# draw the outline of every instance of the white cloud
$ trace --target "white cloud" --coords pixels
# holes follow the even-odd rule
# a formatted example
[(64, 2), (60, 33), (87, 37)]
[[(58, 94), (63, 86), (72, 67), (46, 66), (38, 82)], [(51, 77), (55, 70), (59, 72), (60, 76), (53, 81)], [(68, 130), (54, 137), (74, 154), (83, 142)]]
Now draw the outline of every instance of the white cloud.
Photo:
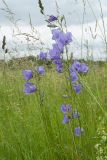
[[(84, 58), (85, 57), (87, 56), (86, 52), (87, 53), (86, 47), (84, 47), (85, 42), (88, 40), (89, 50), (89, 54), (91, 55), (93, 51), (93, 55), (95, 59), (102, 58), (106, 57), (105, 56), (105, 54), (104, 43), (101, 38), (102, 34), (98, 26), (96, 32), (97, 36), (96, 39), (93, 41), (89, 27), (90, 25), (93, 32), (93, 34), (95, 34), (94, 29), (95, 31), (95, 22), (91, 22), (93, 23), (88, 23), (84, 25), (84, 30), (83, 43), (83, 50), (82, 54)], [(68, 31), (72, 32), (73, 36), (74, 36), (73, 41), (70, 48), (71, 52), (74, 52), (74, 57), (76, 57), (80, 58), (81, 56), (81, 36), (82, 34), (81, 25), (73, 25), (68, 27)], [(40, 34), (41, 39), (46, 45), (46, 46), (50, 47), (52, 43), (51, 37), (52, 37), (50, 29), (47, 26), (43, 25), (35, 28), (37, 29), (37, 30)], [(4, 26), (5, 27), (1, 28), (1, 33), (2, 33), (0, 37), (0, 42), (2, 39), (3, 35), (6, 35), (7, 39), (7, 43), (11, 44), (13, 39), (12, 33), (13, 31), (10, 27)], [(23, 32), (30, 33), (31, 30), (29, 26), (22, 26), (24, 27), (20, 27), (21, 31)], [(22, 37), (19, 36), (17, 40), (17, 38), (14, 39), (18, 46), (18, 42), (19, 44), (22, 40), (24, 44), (26, 43), (24, 37), (20, 36)], [(100, 21), (99, 19), (98, 23), (102, 29), (103, 31), (102, 23), (101, 19)], [(20, 47), (19, 45), (19, 50), (21, 46), (21, 49), (23, 50), (24, 46), (25, 47), (22, 43)], [(105, 18), (105, 23), (107, 26), (107, 18)], [(24, 50), (23, 53), (21, 50), (21, 54), (25, 55)], [(20, 49), (19, 51), (20, 53)], [(26, 53), (26, 50), (25, 51)]]
[[(32, 21), (37, 30), (39, 31), (41, 39), (48, 47), (51, 46), (52, 41), (51, 40), (51, 33), (49, 28), (47, 28), (44, 22), (44, 18), (40, 13), (37, 1), (25, 0), (22, 1), (18, 0), (14, 1), (12, 0), (8, 0), (7, 2), (11, 9), (16, 13), (17, 17), (24, 19), (26, 20), (21, 22), (19, 25), (19, 29), (20, 28), (22, 32), (30, 33), (30, 28), (28, 25), (29, 17), (28, 19), (28, 14), (31, 13)], [(100, 17), (100, 9), (99, 5), (98, 0), (88, 0), (96, 16), (96, 18), (95, 17), (92, 12), (91, 8), (90, 8), (88, 2), (86, 5), (86, 11), (84, 29), (84, 35), (83, 39), (84, 43), (87, 39), (89, 44), (90, 48), (89, 50), (91, 55), (91, 53), (94, 48), (94, 56), (95, 54), (96, 58), (99, 53), (103, 53), (102, 56), (106, 54), (104, 52), (105, 48), (104, 43), (101, 38), (102, 36), (101, 29), (103, 33), (103, 30), (102, 21)], [(71, 31), (74, 37), (74, 41), (71, 46), (71, 49), (75, 56), (77, 57), (81, 55), (81, 44), (82, 28), (81, 24), (83, 11), (83, 6), (80, 0), (77, 0), (77, 4), (74, 0), (58, 0), (58, 3), (60, 7), (61, 13), (64, 13), (67, 19), (68, 29), (70, 31)], [(2, 15), (2, 18), (0, 18), (1, 22), (1, 26), (0, 33), (1, 31), (0, 37), (0, 41), (2, 41), (3, 36), (6, 35), (7, 39), (7, 43), (9, 46), (9, 48), (13, 48), (11, 46), (14, 40), (15, 43), (19, 45), (19, 50), (24, 50), (24, 49), (26, 42), (23, 36), (19, 36), (18, 38), (13, 37), (13, 26), (11, 25), (6, 24), (6, 19), (4, 20)], [(46, 10), (46, 14), (51, 14), (56, 13), (56, 8), (54, 0), (44, 0), (45, 10)], [(107, 8), (106, 4), (107, 2), (106, 0), (102, 0), (102, 6), (104, 14), (104, 15), (105, 26), (107, 26)], [(94, 42), (94, 43), (89, 29), (89, 25), (95, 35), (97, 32), (97, 37)], [(97, 22), (98, 24), (96, 33), (95, 32), (95, 19), (97, 18)], [(85, 57), (86, 53), (86, 49), (84, 49), (85, 55), (83, 54)], [(21, 45), (20, 41), (24, 41)], [(2, 22), (4, 22), (4, 25), (2, 25)], [(16, 29), (14, 28), (15, 33)], [(1, 12), (3, 16), (3, 12)]]

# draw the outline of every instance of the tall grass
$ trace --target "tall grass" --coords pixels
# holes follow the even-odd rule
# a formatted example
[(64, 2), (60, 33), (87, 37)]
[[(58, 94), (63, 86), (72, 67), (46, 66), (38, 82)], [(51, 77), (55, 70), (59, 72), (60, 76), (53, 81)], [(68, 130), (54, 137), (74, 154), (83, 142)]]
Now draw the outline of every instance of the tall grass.
[[(98, 122), (98, 117), (103, 115), (103, 114), (93, 97), (90, 96), (86, 89), (82, 94), (75, 97), (73, 92), (70, 98), (64, 98), (62, 94), (66, 94), (66, 81), (63, 74), (58, 76), (54, 71), (48, 71), (45, 77), (40, 81), (38, 80), (41, 88), (44, 93), (44, 98), (43, 103), (44, 104), (40, 105), (40, 101), (38, 93), (33, 94), (26, 97), (23, 92), (23, 84), (24, 82), (20, 70), (14, 72), (12, 71), (8, 71), (5, 76), (5, 80), (2, 74), (0, 76), (0, 125), (1, 130), (0, 131), (0, 159), (21, 160), (25, 159), (28, 160), (38, 159), (43, 160), (47, 159), (58, 160), (78, 159), (82, 160), (95, 159), (95, 150), (94, 146), (97, 142), (96, 136), (97, 132), (96, 133)], [(106, 94), (107, 90), (106, 81), (106, 74), (105, 66), (99, 67), (89, 72), (88, 76), (84, 79), (90, 86), (91, 90), (100, 103), (106, 112)], [(85, 131), (84, 135), (81, 137), (74, 137), (77, 152), (76, 154), (75, 149), (73, 143), (73, 135), (71, 127), (68, 125), (63, 125), (62, 122), (63, 116), (60, 110), (61, 103), (67, 103), (72, 104), (73, 108), (78, 108), (81, 115), (80, 118), (81, 124)], [(78, 125), (78, 120), (74, 121), (76, 122), (71, 121), (71, 126)]]

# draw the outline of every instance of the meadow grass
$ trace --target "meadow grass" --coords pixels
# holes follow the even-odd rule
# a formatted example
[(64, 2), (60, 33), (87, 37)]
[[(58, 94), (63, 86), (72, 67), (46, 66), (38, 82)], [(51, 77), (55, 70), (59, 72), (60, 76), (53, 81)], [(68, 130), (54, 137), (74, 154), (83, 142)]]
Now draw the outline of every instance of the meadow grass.
[[(82, 82), (84, 87), (84, 91), (80, 95), (76, 95), (72, 89), (68, 94), (69, 85), (67, 86), (66, 80), (63, 74), (58, 74), (53, 70), (47, 70), (46, 75), (40, 78), (36, 77), (32, 80), (38, 86), (41, 91), (31, 95), (25, 95), (23, 92), (23, 86), (25, 82), (22, 75), (22, 70), (6, 70), (5, 74), (0, 73), (0, 160), (96, 160), (95, 148), (94, 147), (97, 142), (96, 134), (97, 128), (99, 124), (98, 118), (101, 117), (106, 121), (107, 101), (107, 71), (106, 69), (107, 65), (106, 63), (101, 66), (97, 66), (90, 65), (90, 69), (88, 74), (82, 78)], [(62, 124), (63, 116), (61, 112), (60, 106), (65, 103), (72, 104), (73, 109), (77, 108), (80, 113), (80, 118), (72, 121), (68, 124)], [(84, 134), (80, 137), (74, 136), (74, 128), (80, 126), (85, 130)], [(67, 97), (63, 95), (71, 96), (67, 98)]]

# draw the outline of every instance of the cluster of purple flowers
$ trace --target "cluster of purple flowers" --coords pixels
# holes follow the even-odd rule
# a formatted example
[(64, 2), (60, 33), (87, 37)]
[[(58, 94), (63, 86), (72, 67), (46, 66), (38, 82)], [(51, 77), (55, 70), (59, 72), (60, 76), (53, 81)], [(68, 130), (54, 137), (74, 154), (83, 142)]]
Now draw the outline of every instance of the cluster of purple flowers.
[(37, 91), (37, 87), (32, 83), (27, 81), (29, 81), (33, 76), (33, 74), (32, 70), (23, 70), (23, 75), (26, 81), (25, 85), (25, 89), (24, 90), (25, 94), (29, 94), (33, 93)]
[(57, 29), (53, 29), (52, 32), (52, 39), (56, 42), (52, 45), (52, 49), (49, 50), (49, 54), (51, 59), (56, 66), (56, 70), (60, 73), (63, 71), (62, 56), (63, 51), (64, 53), (64, 47), (72, 42), (72, 36), (71, 32), (64, 33), (60, 28), (55, 28)]
[(80, 93), (82, 89), (82, 85), (78, 83), (79, 78), (78, 75), (82, 73), (82, 74), (86, 74), (87, 73), (89, 69), (87, 65), (85, 63), (81, 63), (78, 61), (74, 61), (74, 62), (69, 69), (70, 73), (70, 76), (72, 77), (70, 77), (72, 80), (73, 87), (76, 93), (79, 94)]
[[(32, 70), (23, 70), (23, 74), (24, 78), (26, 81), (25, 85), (23, 86), (25, 87), (24, 90), (25, 94), (29, 94), (34, 93), (37, 91), (37, 87), (32, 83), (28, 81), (32, 78), (33, 78), (33, 74)], [(44, 75), (45, 73), (45, 68), (42, 66), (38, 66), (37, 69), (37, 73), (41, 75)]]
[[(80, 113), (76, 110), (77, 111), (73, 111), (73, 109), (71, 105), (67, 104), (62, 104), (61, 106), (61, 110), (64, 115), (63, 124), (67, 124), (68, 123), (72, 120), (80, 117)], [(83, 128), (78, 127), (76, 128), (75, 128), (74, 132), (76, 136), (79, 136), (84, 132)]]
[[(53, 29), (52, 32), (52, 38), (55, 42), (53, 45), (52, 43), (52, 47), (49, 51), (49, 56), (50, 58), (56, 66), (56, 68), (57, 72), (62, 73), (63, 69), (62, 59), (62, 55), (64, 51), (64, 47), (72, 42), (72, 36), (71, 32), (64, 33), (60, 28), (55, 28), (57, 29)], [(47, 53), (45, 52), (40, 52), (39, 59), (45, 61), (47, 58)], [(54, 15), (53, 18), (54, 20)], [(50, 18), (52, 18), (51, 16)]]
[[(72, 36), (71, 32), (66, 32), (66, 33), (59, 28), (57, 28), (52, 30), (52, 40), (56, 41), (52, 44), (52, 48), (49, 51), (49, 59), (56, 65), (56, 69), (58, 73), (62, 73), (63, 71), (63, 64), (62, 59), (64, 51), (64, 50), (68, 44), (69, 45), (72, 41)], [(89, 69), (87, 65), (85, 63), (81, 63), (78, 61), (74, 61), (74, 62), (70, 67), (69, 69), (70, 75), (69, 79), (73, 82), (72, 83), (73, 88), (78, 95), (80, 93), (82, 89), (82, 85), (79, 82), (79, 74), (85, 74), (87, 73)], [(72, 120), (80, 117), (80, 113), (77, 110), (73, 111), (73, 109), (71, 105), (67, 104), (62, 104), (61, 109), (61, 110), (64, 115), (63, 124), (67, 124), (68, 123)], [(23, 73), (23, 75), (26, 81), (25, 86), (24, 92), (27, 94), (29, 94), (33, 93), (37, 91), (37, 87), (32, 83), (28, 81), (33, 77), (33, 73), (32, 70), (24, 70)], [(37, 65), (36, 70), (39, 75), (44, 75), (45, 73), (45, 67), (43, 66), (38, 66)], [(80, 127), (76, 127), (74, 131), (75, 135), (78, 136), (82, 135), (84, 131), (84, 129)], [(46, 61), (48, 58), (48, 56), (46, 52), (40, 52), (39, 59), (43, 61)], [(49, 23), (51, 23), (58, 20), (58, 17), (51, 15), (47, 21)]]
[(43, 61), (45, 61), (47, 58), (47, 53), (45, 52), (40, 52), (39, 59)]

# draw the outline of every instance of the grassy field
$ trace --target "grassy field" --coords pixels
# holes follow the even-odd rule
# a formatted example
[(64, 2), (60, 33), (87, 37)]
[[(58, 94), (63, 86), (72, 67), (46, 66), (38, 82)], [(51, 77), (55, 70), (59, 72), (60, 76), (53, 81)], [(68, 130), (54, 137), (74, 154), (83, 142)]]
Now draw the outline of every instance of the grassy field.
[[(11, 70), (7, 69), (4, 75), (0, 72), (0, 160), (97, 160), (97, 156), (98, 154), (95, 145), (100, 143), (101, 145), (101, 140), (103, 133), (99, 134), (98, 130), (107, 132), (107, 125), (106, 127), (107, 118), (106, 114), (107, 110), (107, 64), (105, 63), (101, 65), (91, 65), (88, 74), (82, 78), (82, 83), (84, 87), (82, 94), (76, 95), (73, 90), (67, 89), (70, 87), (68, 82), (63, 74), (58, 74), (53, 70), (47, 70), (45, 76), (39, 77), (35, 77), (32, 81), (36, 84), (39, 89), (35, 94), (29, 95), (25, 95), (23, 92), (23, 87), (25, 82), (22, 75), (22, 70)], [(63, 116), (61, 112), (60, 106), (65, 103), (71, 104), (74, 110), (77, 108), (80, 114), (80, 118), (73, 120), (68, 124), (62, 124)], [(84, 134), (77, 138), (74, 134), (74, 128), (80, 126), (84, 129)], [(105, 145), (103, 145), (103, 156), (105, 156), (104, 150)]]

